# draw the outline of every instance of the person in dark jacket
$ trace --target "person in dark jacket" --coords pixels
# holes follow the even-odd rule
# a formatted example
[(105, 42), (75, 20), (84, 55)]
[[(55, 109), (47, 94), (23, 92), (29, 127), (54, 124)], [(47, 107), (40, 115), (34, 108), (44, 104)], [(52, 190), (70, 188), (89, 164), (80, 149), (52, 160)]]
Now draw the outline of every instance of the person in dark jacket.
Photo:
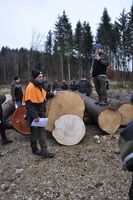
[(12, 99), (14, 103), (15, 108), (16, 108), (22, 105), (23, 92), (22, 87), (20, 83), (20, 81), (21, 81), (19, 76), (15, 76), (14, 79), (13, 83), (11, 85), (11, 93)]
[(55, 78), (53, 83), (52, 86), (52, 91), (60, 91), (61, 90), (61, 86), (57, 78)]
[(78, 90), (78, 84), (74, 78), (70, 83), (69, 88), (70, 90), (74, 91)]
[(126, 127), (127, 128), (125, 128), (121, 131), (120, 136), (118, 141), (118, 145), (120, 150), (121, 158), (123, 162), (123, 169), (132, 173), (132, 180), (128, 195), (129, 195), (129, 200), (133, 200), (133, 120), (131, 121), (130, 121)]
[(68, 90), (68, 85), (66, 80), (64, 79), (63, 78), (61, 85), (61, 89), (64, 90)]
[(0, 94), (0, 132), (2, 140), (2, 145), (6, 145), (7, 144), (12, 143), (12, 140), (7, 139), (6, 133), (5, 132), (6, 128), (5, 121), (3, 117), (3, 113), (2, 104), (3, 103), (5, 102), (6, 98), (4, 94)]
[(78, 86), (78, 90), (80, 93), (84, 93), (88, 96), (90, 96), (90, 95), (92, 92), (92, 85), (90, 81), (90, 78), (89, 77), (85, 78), (87, 77), (83, 74), (79, 82)]
[[(27, 116), (26, 117), (29, 128), (30, 126), (31, 132), (31, 137), (30, 141), (32, 153), (37, 155), (39, 156), (52, 158), (55, 154), (48, 151), (46, 143), (46, 133), (44, 127), (36, 126), (32, 126), (32, 122), (39, 122), (40, 117), (41, 118), (44, 118), (45, 116), (44, 111), (45, 113), (45, 108), (44, 104), (46, 97), (46, 92), (43, 88), (42, 86), (43, 78), (42, 72), (36, 69), (33, 69), (32, 72), (32, 79), (26, 88), (25, 93), (24, 91), (23, 101), (26, 105)], [(39, 141), (40, 148), (41, 149), (39, 149), (37, 144)]]
[(95, 102), (101, 105), (108, 105), (107, 92), (106, 83), (107, 77), (107, 73), (106, 75), (107, 68), (109, 65), (109, 60), (107, 55), (103, 52), (103, 48), (101, 44), (96, 44), (95, 49), (95, 55), (93, 64), (92, 75), (94, 82), (95, 87), (98, 97), (98, 102)]

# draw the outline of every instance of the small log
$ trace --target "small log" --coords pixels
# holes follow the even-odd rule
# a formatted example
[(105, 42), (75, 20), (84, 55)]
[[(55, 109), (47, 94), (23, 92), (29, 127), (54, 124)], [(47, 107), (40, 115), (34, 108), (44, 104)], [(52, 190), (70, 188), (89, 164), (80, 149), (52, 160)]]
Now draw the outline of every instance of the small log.
[(124, 126), (128, 124), (132, 119), (133, 121), (133, 105), (130, 103), (125, 103), (121, 105), (118, 109), (119, 113), (120, 111), (121, 117), (121, 125), (125, 125)]
[(91, 116), (94, 121), (98, 124), (101, 129), (107, 133), (112, 134), (114, 134), (117, 130), (119, 127), (121, 123), (121, 116), (118, 110), (113, 109), (106, 106), (102, 106), (98, 105), (95, 104), (95, 100), (90, 97), (87, 96), (83, 94), (81, 94), (82, 97), (85, 103), (86, 107), (86, 111), (87, 111), (89, 116)]
[(60, 91), (51, 101), (48, 107), (48, 122), (46, 128), (49, 132), (52, 132), (55, 126), (55, 120), (59, 118), (61, 116), (67, 114), (73, 114), (78, 116), (82, 119), (83, 119), (85, 106), (84, 102), (78, 93), (70, 91)]
[(68, 115), (64, 115), (59, 117), (55, 122), (55, 128), (52, 133), (53, 137), (55, 138), (57, 142), (63, 145), (65, 145), (69, 146), (78, 144), (81, 141), (85, 134), (85, 126), (83, 121), (79, 116), (70, 114)]

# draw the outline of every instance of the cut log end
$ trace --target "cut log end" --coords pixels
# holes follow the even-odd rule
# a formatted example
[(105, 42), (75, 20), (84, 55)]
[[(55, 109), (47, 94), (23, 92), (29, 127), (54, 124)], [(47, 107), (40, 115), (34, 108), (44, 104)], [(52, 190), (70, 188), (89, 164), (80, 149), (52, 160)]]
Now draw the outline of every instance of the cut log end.
[(120, 112), (121, 116), (121, 125), (127, 125), (132, 119), (133, 121), (133, 105), (129, 103), (124, 103), (126, 104), (121, 105), (118, 110)]
[(20, 133), (24, 135), (28, 135), (31, 134), (30, 131), (30, 129), (28, 128), (26, 120), (25, 121), (24, 116), (26, 109), (26, 108), (23, 104), (23, 106), (18, 107), (15, 111), (12, 116), (12, 119), (11, 119), (13, 127)]
[(47, 130), (51, 132), (52, 132), (54, 128), (55, 120), (59, 118), (60, 116), (68, 114), (71, 114), (79, 116), (82, 120), (83, 119), (85, 106), (83, 99), (81, 98), (79, 94), (71, 91), (60, 91), (51, 101), (49, 105), (48, 103), (47, 113), (48, 119), (48, 123), (46, 127), (46, 131)]
[(53, 137), (55, 138), (57, 142), (63, 145), (64, 145), (68, 146), (75, 145), (81, 141), (85, 134), (85, 126), (83, 120), (79, 117), (78, 116), (69, 114), (70, 115), (64, 115), (58, 118), (55, 122), (55, 128), (52, 133)]
[(99, 114), (98, 119), (98, 123), (100, 128), (107, 133), (112, 134), (114, 134), (120, 126), (121, 124), (121, 116), (118, 110), (108, 109), (107, 109), (103, 111)]

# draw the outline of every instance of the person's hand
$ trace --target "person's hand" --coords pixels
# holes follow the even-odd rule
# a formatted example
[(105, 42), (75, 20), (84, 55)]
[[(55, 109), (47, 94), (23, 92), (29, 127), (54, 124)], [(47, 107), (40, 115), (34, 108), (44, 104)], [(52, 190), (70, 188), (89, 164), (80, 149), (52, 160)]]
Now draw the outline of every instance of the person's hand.
[(54, 96), (56, 96), (57, 95), (57, 91), (55, 89), (53, 92)]
[(98, 60), (98, 62), (101, 58), (98, 53), (96, 56), (96, 60)]
[(36, 118), (32, 121), (37, 122), (39, 121), (39, 117), (37, 118)]

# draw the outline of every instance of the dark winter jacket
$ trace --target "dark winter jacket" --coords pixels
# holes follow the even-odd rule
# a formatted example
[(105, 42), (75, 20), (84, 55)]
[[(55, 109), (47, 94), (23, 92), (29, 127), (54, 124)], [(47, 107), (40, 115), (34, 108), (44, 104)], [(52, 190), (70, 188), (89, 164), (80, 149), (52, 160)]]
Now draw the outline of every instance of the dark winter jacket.
[(23, 91), (21, 85), (14, 82), (11, 84), (11, 94), (13, 101), (22, 101), (23, 95)]
[(108, 66), (109, 66), (109, 63), (108, 56), (102, 52), (100, 52), (99, 55), (101, 58), (102, 59), (98, 60), (94, 59), (93, 67), (92, 76), (93, 77), (95, 77), (101, 75), (106, 75), (106, 71)]
[(133, 122), (132, 120), (120, 134), (119, 140), (118, 143), (121, 155), (121, 157), (125, 165), (127, 170), (129, 171), (133, 171)]

